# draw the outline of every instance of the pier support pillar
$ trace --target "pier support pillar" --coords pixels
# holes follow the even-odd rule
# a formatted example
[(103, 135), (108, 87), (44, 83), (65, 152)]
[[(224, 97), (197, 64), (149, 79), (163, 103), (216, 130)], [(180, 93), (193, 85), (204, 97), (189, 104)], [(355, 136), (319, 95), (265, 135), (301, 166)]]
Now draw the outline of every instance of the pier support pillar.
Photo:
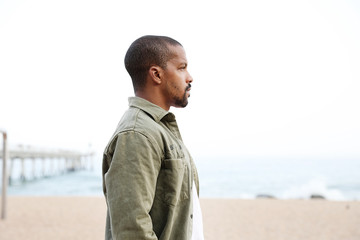
[(21, 163), (21, 168), (20, 179), (23, 183), (24, 182), (26, 181), (25, 172), (25, 163), (23, 158), (20, 159)]
[(54, 159), (50, 159), (50, 175), (54, 175)]
[(1, 205), (1, 219), (5, 219), (6, 217), (7, 197), (8, 178), (7, 175), (7, 161), (8, 157), (7, 140), (7, 133), (4, 131), (0, 131), (3, 135), (3, 154), (2, 159), (3, 163), (2, 176), (2, 186)]
[(9, 185), (12, 185), (12, 176), (14, 161), (15, 160), (10, 158), (9, 161), (10, 159), (10, 164), (8, 174), (8, 181)]
[(36, 179), (36, 165), (35, 167), (36, 161), (35, 163), (36, 159), (34, 157), (32, 160), (32, 179)]
[(42, 163), (42, 177), (45, 177), (45, 172), (46, 174), (45, 169), (45, 159), (43, 159), (45, 158), (41, 159)]

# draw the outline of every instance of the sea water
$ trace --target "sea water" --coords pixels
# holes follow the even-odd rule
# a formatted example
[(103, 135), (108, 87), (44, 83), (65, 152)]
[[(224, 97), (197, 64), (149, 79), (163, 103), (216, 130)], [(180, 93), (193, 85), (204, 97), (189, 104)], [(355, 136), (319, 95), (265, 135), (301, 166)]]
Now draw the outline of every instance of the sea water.
[[(328, 159), (324, 160), (312, 159), (270, 159), (228, 158), (214, 157), (212, 158), (201, 158), (195, 159), (200, 179), (200, 196), (204, 198), (232, 198), (253, 199), (260, 195), (265, 195), (280, 199), (307, 199), (314, 194), (322, 196), (329, 200), (360, 200), (360, 161), (356, 159)], [(38, 177), (34, 179), (29, 179), (24, 182), (14, 179), (8, 189), (9, 195), (47, 196), (102, 196), (101, 162), (97, 162), (92, 170), (83, 170), (65, 173), (60, 173), (47, 177)]]
[(353, 159), (291, 159), (286, 159), (282, 158), (278, 159), (252, 159), (232, 158), (230, 159), (211, 159), (208, 161), (199, 161), (198, 166), (202, 183), (201, 194), (204, 197), (239, 198), (254, 198), (260, 195), (266, 195), (281, 199), (308, 199), (312, 195), (320, 195), (330, 200), (360, 200), (360, 161)]

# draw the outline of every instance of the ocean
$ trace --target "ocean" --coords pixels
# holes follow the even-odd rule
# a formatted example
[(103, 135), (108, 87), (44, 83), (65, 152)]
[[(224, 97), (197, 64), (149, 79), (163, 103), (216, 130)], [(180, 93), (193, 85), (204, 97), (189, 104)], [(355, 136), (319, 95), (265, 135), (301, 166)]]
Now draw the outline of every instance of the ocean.
[[(261, 195), (269, 196), (279, 199), (309, 199), (311, 195), (320, 195), (329, 200), (343, 201), (352, 200), (360, 200), (360, 161), (356, 159), (328, 159), (324, 160), (310, 159), (247, 159), (235, 158), (200, 158), (195, 160), (200, 178), (200, 198), (230, 198), (253, 199)], [(15, 163), (13, 169), (13, 180), (8, 189), (8, 195), (35, 196), (103, 196), (102, 190), (101, 163), (97, 161), (93, 169), (82, 170), (65, 173), (55, 173), (51, 176), (45, 177), (37, 176), (35, 180), (30, 177), (30, 170), (24, 174), (29, 176), (24, 183), (19, 179), (19, 163)], [(50, 170), (50, 164), (47, 164), (46, 171)]]

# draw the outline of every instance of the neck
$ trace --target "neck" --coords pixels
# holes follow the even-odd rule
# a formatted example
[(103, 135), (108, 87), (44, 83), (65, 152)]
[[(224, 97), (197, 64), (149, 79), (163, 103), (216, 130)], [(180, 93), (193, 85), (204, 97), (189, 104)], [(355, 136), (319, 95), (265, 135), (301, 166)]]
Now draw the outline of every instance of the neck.
[(170, 107), (170, 105), (166, 103), (166, 102), (162, 96), (162, 95), (157, 93), (156, 90), (155, 91), (151, 91), (151, 93), (150, 93), (146, 91), (137, 91), (135, 92), (135, 96), (142, 98), (162, 108), (166, 111), (169, 111)]

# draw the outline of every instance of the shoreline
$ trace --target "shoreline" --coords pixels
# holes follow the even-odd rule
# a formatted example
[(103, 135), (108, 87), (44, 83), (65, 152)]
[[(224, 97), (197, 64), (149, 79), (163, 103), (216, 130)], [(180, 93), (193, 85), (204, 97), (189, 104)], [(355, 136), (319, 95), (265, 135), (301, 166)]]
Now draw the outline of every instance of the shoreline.
[[(203, 215), (205, 240), (238, 239), (255, 240), (266, 239), (315, 240), (344, 239), (351, 240), (360, 239), (360, 201), (338, 201), (306, 199), (302, 200), (258, 199), (244, 199), (200, 198)], [(54, 239), (104, 239), (104, 234), (106, 211), (106, 205), (104, 197), (94, 196), (95, 197), (81, 196), (77, 197), (69, 196), (54, 197), (32, 196), (8, 196), (7, 218), (0, 221), (0, 240), (11, 239), (27, 239), (31, 240)]]

